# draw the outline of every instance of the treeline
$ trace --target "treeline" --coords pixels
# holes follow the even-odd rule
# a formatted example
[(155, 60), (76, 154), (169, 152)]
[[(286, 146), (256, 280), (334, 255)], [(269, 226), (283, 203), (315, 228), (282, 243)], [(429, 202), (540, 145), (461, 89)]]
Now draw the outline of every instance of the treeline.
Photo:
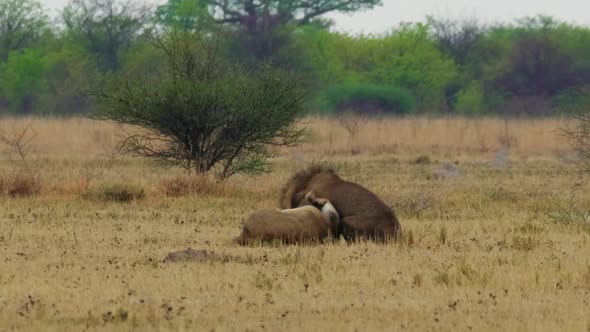
[(425, 23), (402, 24), (381, 35), (351, 35), (330, 31), (331, 23), (321, 17), (328, 12), (350, 12), (379, 6), (379, 0), (327, 0), (323, 1), (257, 0), (170, 0), (164, 5), (152, 8), (124, 0), (71, 0), (56, 19), (48, 16), (38, 0), (0, 0), (0, 113), (17, 115), (38, 114), (70, 115), (89, 112), (94, 104), (88, 93), (114, 75), (124, 75), (141, 79), (157, 79), (168, 58), (153, 45), (158, 43), (158, 31), (175, 29), (200, 31), (201, 38), (215, 41), (215, 53), (246, 68), (259, 68), (261, 63), (290, 69), (298, 73), (308, 89), (308, 107), (317, 112), (358, 112), (425, 113), (547, 115), (581, 109), (590, 104), (590, 29), (541, 16), (522, 19), (510, 24), (485, 25), (475, 20), (454, 21), (429, 17)]

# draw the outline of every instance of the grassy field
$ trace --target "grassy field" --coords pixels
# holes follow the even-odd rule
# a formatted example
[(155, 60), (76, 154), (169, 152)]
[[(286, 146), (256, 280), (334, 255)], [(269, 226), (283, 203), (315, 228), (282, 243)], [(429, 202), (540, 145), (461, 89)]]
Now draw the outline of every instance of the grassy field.
[[(560, 206), (583, 214), (590, 201), (590, 188), (575, 170), (567, 142), (555, 132), (557, 128), (568, 125), (566, 120), (510, 120), (484, 120), (411, 118), (364, 122), (359, 120), (351, 135), (335, 120), (308, 118), (307, 143), (299, 148), (278, 150), (273, 173), (257, 177), (236, 176), (218, 187), (205, 178), (187, 178), (180, 170), (155, 168), (149, 161), (111, 156), (120, 128), (113, 124), (81, 120), (36, 119), (0, 120), (0, 132), (9, 137), (27, 125), (34, 134), (26, 160), (34, 176), (24, 175), (22, 162), (15, 152), (4, 146), (0, 150), (0, 261), (0, 330), (91, 330), (300, 331), (441, 330), (590, 331), (590, 224), (577, 214), (561, 223), (553, 217)], [(339, 243), (315, 246), (239, 247), (230, 242), (240, 231), (241, 222), (253, 209), (276, 206), (280, 187), (291, 174), (312, 162), (328, 162), (336, 165), (341, 176), (366, 186), (394, 207), (402, 223), (405, 238), (389, 245)], [(162, 263), (168, 252), (189, 248), (208, 250), (207, 262)], [(432, 174), (444, 161), (457, 164), (461, 177), (434, 181)], [(132, 202), (113, 202), (119, 197), (108, 192), (122, 193), (121, 187), (129, 189)], [(574, 188), (577, 202), (568, 202)]]

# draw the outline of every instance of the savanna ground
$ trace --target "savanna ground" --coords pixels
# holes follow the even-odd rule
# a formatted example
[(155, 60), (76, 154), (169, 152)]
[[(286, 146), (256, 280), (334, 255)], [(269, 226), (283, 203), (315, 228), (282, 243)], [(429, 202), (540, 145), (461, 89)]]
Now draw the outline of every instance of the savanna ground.
[[(0, 330), (199, 330), (343, 331), (398, 330), (480, 330), (590, 331), (590, 227), (581, 215), (566, 224), (548, 216), (562, 206), (568, 207), (571, 192), (575, 189), (578, 207), (590, 201), (590, 188), (573, 166), (574, 158), (565, 139), (555, 133), (567, 120), (510, 120), (507, 134), (503, 120), (484, 120), (408, 118), (361, 122), (353, 137), (331, 119), (310, 119), (307, 143), (302, 148), (278, 150), (272, 174), (255, 177), (236, 176), (220, 187), (203, 178), (186, 178), (181, 170), (155, 168), (149, 161), (109, 156), (117, 139), (118, 126), (89, 120), (25, 119), (0, 121), (5, 133), (28, 124), (35, 134), (27, 160), (34, 177), (22, 175), (23, 166), (15, 153), (5, 148), (0, 156), (0, 174), (5, 192), (0, 197)], [(229, 242), (239, 232), (242, 219), (253, 209), (276, 206), (280, 186), (295, 171), (314, 161), (336, 164), (341, 176), (366, 186), (394, 207), (402, 223), (404, 239), (388, 245), (338, 243), (313, 246), (258, 246), (243, 248)], [(189, 247), (213, 252), (207, 262), (161, 263), (167, 253)], [(455, 163), (462, 174), (459, 178), (434, 180), (431, 173), (446, 161)], [(128, 203), (115, 202), (124, 185), (138, 198)], [(496, 154), (507, 144), (511, 146), (506, 155), (509, 163)], [(108, 197), (108, 187), (116, 194)]]

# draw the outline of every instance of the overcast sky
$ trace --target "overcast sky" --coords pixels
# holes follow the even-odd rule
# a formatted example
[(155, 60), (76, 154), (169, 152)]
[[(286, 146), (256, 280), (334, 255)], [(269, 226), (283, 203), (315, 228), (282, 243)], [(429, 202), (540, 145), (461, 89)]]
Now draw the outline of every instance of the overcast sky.
[[(461, 18), (470, 18), (474, 17), (487, 22), (510, 22), (517, 18), (540, 14), (549, 15), (570, 22), (579, 24), (590, 25), (590, 1), (585, 0), (455, 0), (383, 0), (384, 5), (369, 11), (348, 15), (335, 14), (327, 16), (335, 20), (336, 24), (335, 30), (357, 33), (361, 32), (370, 33), (377, 33), (387, 31), (401, 22), (415, 21), (423, 21), (427, 15), (433, 15), (438, 17)], [(55, 14), (59, 8), (63, 7), (67, 0), (41, 0), (41, 2)], [(165, 2), (165, 0), (148, 0), (152, 2)]]

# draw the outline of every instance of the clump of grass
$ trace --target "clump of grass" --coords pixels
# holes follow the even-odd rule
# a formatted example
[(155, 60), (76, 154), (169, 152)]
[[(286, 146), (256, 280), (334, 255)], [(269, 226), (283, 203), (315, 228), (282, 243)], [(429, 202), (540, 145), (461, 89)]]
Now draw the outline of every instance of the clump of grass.
[(531, 221), (527, 221), (526, 223), (516, 229), (524, 234), (538, 234), (543, 232), (544, 228), (535, 224)]
[(116, 313), (116, 316), (119, 321), (123, 322), (127, 320), (129, 316), (129, 312), (126, 310), (122, 308), (119, 308)]
[(531, 251), (535, 249), (538, 245), (539, 241), (536, 237), (531, 235), (523, 237), (516, 235), (513, 238), (513, 243), (512, 247), (517, 250), (527, 251)]
[(458, 272), (459, 272), (461, 276), (465, 277), (468, 281), (473, 281), (475, 277), (477, 274), (476, 270), (466, 261), (468, 260), (464, 258), (459, 262), (458, 267)]
[(447, 243), (448, 239), (448, 233), (446, 227), (443, 225), (440, 229), (438, 234), (437, 237), (441, 245), (445, 245)]
[(302, 253), (300, 249), (301, 248), (297, 248), (295, 252), (288, 252), (281, 260), (281, 262), (287, 265), (294, 265), (299, 264), (302, 260)]
[(423, 278), (423, 274), (419, 273), (415, 273), (413, 277), (413, 279), (412, 284), (417, 287), (421, 287), (422, 286), (424, 281)]
[(275, 283), (276, 282), (274, 278), (264, 273), (259, 271), (255, 278), (254, 285), (256, 288), (270, 291), (271, 290), (279, 285)]
[(129, 312), (123, 308), (119, 308), (114, 314), (111, 310), (107, 312), (102, 315), (102, 319), (105, 324), (108, 323), (119, 323), (127, 321), (129, 317)]
[(11, 175), (5, 176), (0, 176), (0, 194), (7, 195), (13, 197), (25, 197), (37, 195), (41, 192), (42, 185), (41, 181), (39, 177), (30, 173), (21, 172), (19, 173), (15, 173)]
[(437, 271), (433, 279), (436, 284), (443, 285), (447, 286), (447, 287), (451, 285), (452, 279), (451, 275), (449, 271), (445, 270), (445, 271)]
[(427, 155), (419, 155), (413, 162), (414, 164), (419, 165), (429, 165), (431, 162), (431, 160), (429, 156)]
[(590, 264), (587, 268), (587, 270), (585, 273), (584, 272), (582, 277), (583, 287), (590, 289)]
[(413, 190), (399, 194), (398, 197), (393, 198), (394, 203), (393, 208), (396, 212), (406, 216), (415, 216), (418, 220), (421, 214), (431, 208), (437, 205), (436, 199), (433, 196), (430, 189), (424, 188), (418, 188), (417, 190)]
[(515, 191), (507, 189), (506, 188), (497, 186), (487, 192), (487, 195), (491, 201), (496, 202), (518, 203), (522, 197)]
[(178, 197), (193, 194), (205, 196), (221, 196), (228, 192), (228, 187), (227, 183), (220, 183), (206, 176), (197, 175), (195, 176), (179, 176), (163, 179), (158, 186), (158, 190), (163, 196), (172, 197)]
[(87, 190), (82, 193), (83, 198), (91, 200), (97, 200), (111, 202), (127, 203), (136, 200), (142, 200), (145, 196), (144, 189), (138, 186), (130, 184), (109, 184), (96, 188)]
[(400, 244), (409, 248), (413, 248), (416, 244), (416, 240), (415, 238), (414, 231), (411, 229), (407, 230), (404, 230), (404, 231), (401, 236), (401, 241), (399, 241)]

